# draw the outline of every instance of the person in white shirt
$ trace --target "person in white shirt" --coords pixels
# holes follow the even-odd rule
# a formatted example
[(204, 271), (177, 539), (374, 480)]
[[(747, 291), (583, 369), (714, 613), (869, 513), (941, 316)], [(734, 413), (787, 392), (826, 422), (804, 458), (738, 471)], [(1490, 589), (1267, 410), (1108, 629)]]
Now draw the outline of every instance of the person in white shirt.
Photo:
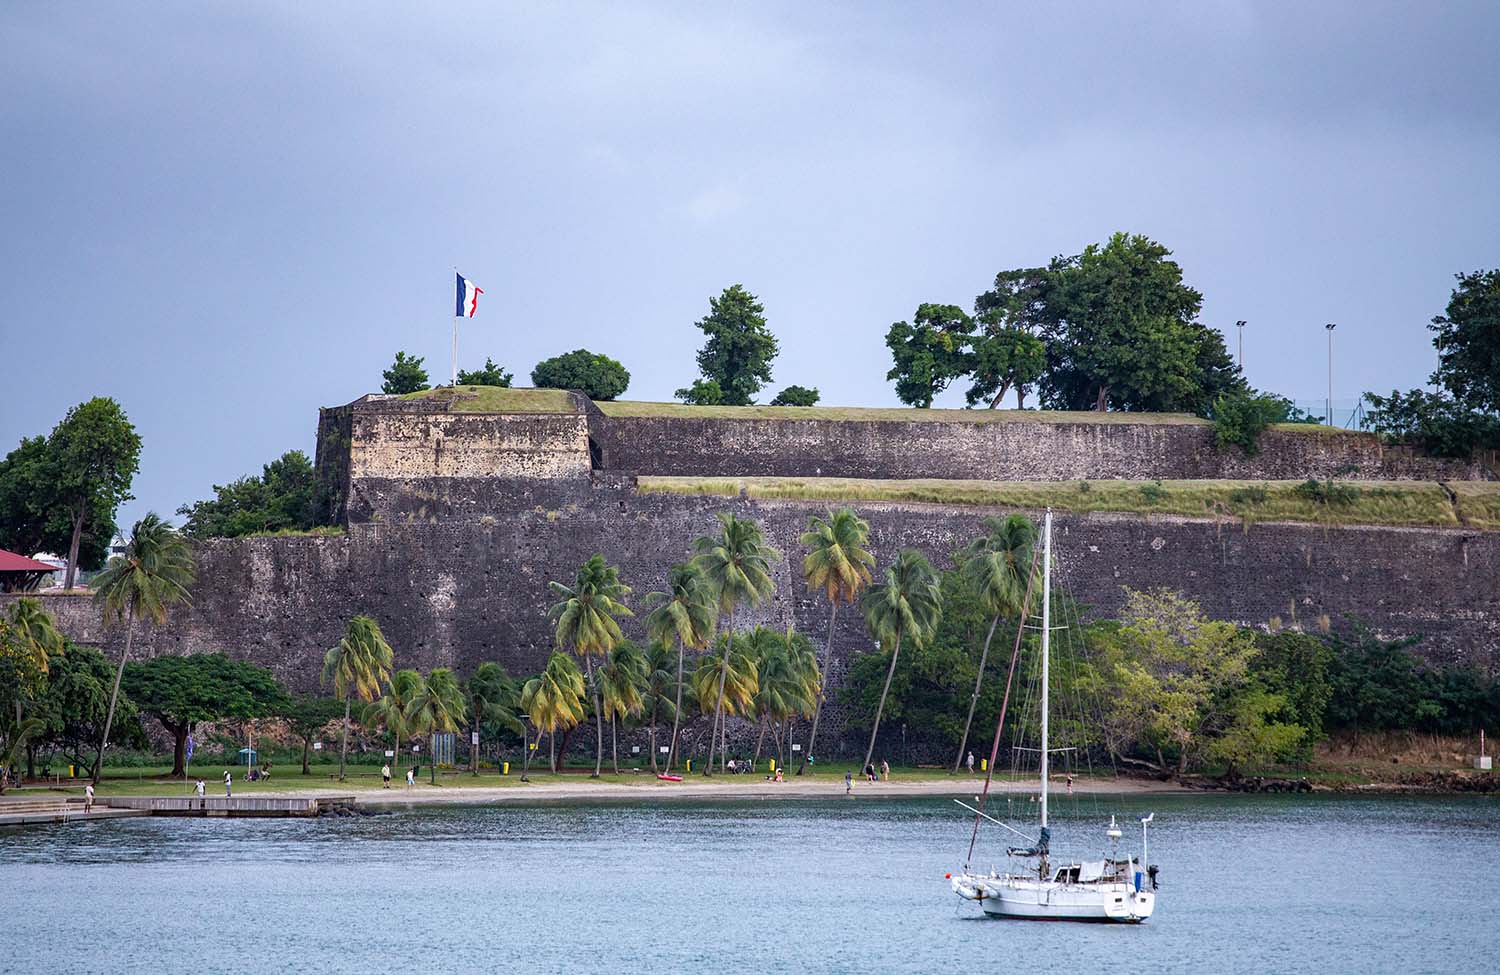
[(390, 789), (391, 771), (389, 763), (387, 763), (382, 766), (381, 771), (383, 782), (383, 788)]
[(95, 790), (92, 783), (87, 783), (85, 790), (85, 801), (84, 810), (86, 814), (91, 812), (94, 801)]
[(406, 782), (408, 789), (412, 788), (414, 785), (414, 768), (409, 767), (406, 773)]
[(232, 797), (232, 774), (230, 771), (226, 770), (224, 774), (224, 783), (226, 791), (226, 797)]

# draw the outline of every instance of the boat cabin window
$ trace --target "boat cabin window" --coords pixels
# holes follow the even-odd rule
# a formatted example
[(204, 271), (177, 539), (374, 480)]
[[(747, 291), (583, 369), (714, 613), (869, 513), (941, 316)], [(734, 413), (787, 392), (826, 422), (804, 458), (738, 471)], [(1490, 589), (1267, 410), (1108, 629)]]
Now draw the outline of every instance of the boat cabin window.
[(1054, 876), (1054, 881), (1062, 883), (1074, 883), (1078, 882), (1080, 866), (1076, 865), (1066, 867), (1062, 867), (1057, 870)]

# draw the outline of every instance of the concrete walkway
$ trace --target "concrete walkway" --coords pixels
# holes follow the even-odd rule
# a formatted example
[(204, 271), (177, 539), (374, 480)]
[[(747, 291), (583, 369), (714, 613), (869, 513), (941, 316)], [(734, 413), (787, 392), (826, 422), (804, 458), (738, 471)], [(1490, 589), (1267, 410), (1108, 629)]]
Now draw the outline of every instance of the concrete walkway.
[(85, 813), (83, 799), (68, 798), (0, 797), (0, 827), (87, 822), (149, 815), (149, 811), (120, 808), (111, 808), (105, 805), (106, 800), (97, 800), (92, 811)]

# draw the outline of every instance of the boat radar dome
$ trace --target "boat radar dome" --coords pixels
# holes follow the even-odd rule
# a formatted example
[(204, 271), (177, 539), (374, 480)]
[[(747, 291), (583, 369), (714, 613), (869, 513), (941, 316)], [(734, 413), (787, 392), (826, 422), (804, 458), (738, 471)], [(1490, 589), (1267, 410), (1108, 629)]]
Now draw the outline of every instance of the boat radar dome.
[(1119, 839), (1123, 835), (1121, 830), (1117, 827), (1115, 818), (1112, 814), (1107, 834), (1110, 839)]

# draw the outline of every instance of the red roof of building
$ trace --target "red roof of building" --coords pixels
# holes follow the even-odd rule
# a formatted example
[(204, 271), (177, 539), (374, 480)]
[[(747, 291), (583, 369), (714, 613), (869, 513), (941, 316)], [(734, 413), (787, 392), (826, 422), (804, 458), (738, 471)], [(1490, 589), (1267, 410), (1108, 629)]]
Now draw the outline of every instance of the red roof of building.
[(43, 572), (57, 571), (56, 567), (9, 551), (0, 550), (0, 571)]

